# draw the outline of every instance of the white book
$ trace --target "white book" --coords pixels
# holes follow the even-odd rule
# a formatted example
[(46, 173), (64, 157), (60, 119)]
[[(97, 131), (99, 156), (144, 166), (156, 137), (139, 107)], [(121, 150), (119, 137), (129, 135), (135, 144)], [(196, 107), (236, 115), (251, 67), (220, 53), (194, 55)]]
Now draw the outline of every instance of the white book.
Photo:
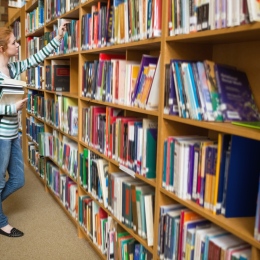
[(260, 6), (259, 1), (255, 0), (247, 0), (249, 16), (250, 22), (260, 21)]
[(146, 194), (148, 195), (144, 195), (145, 213), (146, 223), (147, 241), (148, 246), (153, 246), (154, 242), (154, 213), (153, 200), (154, 195), (150, 194)]
[(208, 228), (196, 230), (195, 235), (195, 240), (194, 255), (194, 259), (201, 259), (201, 251), (202, 243), (206, 242), (205, 241), (205, 238), (207, 234), (208, 233), (215, 230), (220, 229), (216, 226), (214, 225)]
[(226, 234), (228, 235), (216, 237), (212, 238), (210, 238), (210, 242), (211, 241), (218, 247), (225, 252), (227, 249), (231, 247), (240, 245), (245, 244), (245, 242), (239, 238), (235, 236), (232, 234)]
[(156, 110), (158, 109), (160, 92), (160, 70), (161, 64), (160, 57), (159, 57), (154, 75), (152, 83), (150, 90), (149, 97), (148, 95), (146, 106), (146, 110)]
[(101, 186), (103, 198), (103, 202), (106, 209), (108, 205), (108, 188), (107, 184), (108, 172), (108, 162), (106, 160), (102, 159), (98, 159), (97, 162), (98, 170), (98, 174)]
[(118, 83), (118, 104), (125, 104), (125, 87), (126, 69), (126, 60), (118, 60), (119, 64)]

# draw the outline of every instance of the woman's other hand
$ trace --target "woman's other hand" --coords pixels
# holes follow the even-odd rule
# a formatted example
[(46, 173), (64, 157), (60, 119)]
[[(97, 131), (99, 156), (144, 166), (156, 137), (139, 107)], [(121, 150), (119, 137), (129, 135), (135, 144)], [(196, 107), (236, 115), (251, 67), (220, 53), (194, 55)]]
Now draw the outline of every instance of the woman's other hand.
[(26, 99), (23, 99), (17, 102), (16, 105), (16, 109), (17, 111), (22, 110), (26, 103), (28, 99), (29, 98), (24, 98)]

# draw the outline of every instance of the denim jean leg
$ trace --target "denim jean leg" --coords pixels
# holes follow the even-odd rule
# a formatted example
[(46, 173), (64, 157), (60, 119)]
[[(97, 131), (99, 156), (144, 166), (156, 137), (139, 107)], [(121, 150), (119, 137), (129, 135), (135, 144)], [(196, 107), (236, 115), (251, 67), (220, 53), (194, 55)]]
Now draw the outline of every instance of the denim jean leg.
[(2, 207), (2, 197), (3, 191), (5, 187), (6, 183), (5, 177), (7, 168), (8, 166), (11, 150), (11, 141), (13, 140), (8, 140), (0, 139), (0, 152), (1, 156), (0, 165), (0, 228), (1, 228), (7, 225), (8, 223), (7, 217), (4, 215)]
[(7, 182), (6, 183), (5, 187), (2, 192), (2, 200), (3, 202), (6, 198), (17, 190), (24, 186), (25, 181), (24, 174), (24, 164), (20, 142), (18, 138), (11, 140), (11, 154), (8, 167), (7, 170), (8, 170), (9, 178)]

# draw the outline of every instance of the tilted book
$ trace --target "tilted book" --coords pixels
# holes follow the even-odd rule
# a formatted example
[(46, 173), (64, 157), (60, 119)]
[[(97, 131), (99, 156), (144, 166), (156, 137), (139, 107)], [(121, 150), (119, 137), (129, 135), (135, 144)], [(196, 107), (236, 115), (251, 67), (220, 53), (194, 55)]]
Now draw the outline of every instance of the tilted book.
[(222, 114), (223, 114), (224, 121), (259, 121), (259, 111), (254, 100), (254, 99), (246, 73), (237, 69), (233, 67), (215, 64), (215, 71), (220, 101)]

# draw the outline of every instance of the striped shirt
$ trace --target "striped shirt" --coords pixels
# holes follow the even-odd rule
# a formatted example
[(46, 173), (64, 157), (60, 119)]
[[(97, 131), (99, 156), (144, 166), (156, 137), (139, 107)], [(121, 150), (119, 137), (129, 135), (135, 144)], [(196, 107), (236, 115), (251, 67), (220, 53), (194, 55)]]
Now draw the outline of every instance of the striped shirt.
[[(28, 69), (32, 67), (36, 67), (43, 62), (45, 58), (49, 56), (58, 46), (59, 48), (60, 42), (55, 38), (41, 50), (37, 53), (22, 61), (8, 63), (9, 73), (11, 78), (16, 79), (23, 72)], [(18, 137), (18, 118), (15, 104), (9, 104), (7, 105), (0, 105), (0, 139), (13, 139)], [(4, 78), (10, 78), (0, 71), (0, 80)]]

